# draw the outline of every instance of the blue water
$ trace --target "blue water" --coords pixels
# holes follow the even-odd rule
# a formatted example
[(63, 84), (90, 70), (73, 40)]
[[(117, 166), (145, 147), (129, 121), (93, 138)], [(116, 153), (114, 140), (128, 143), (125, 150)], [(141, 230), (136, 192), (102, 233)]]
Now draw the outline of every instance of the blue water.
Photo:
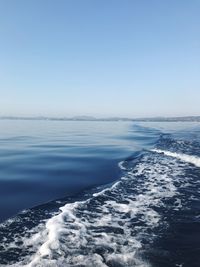
[(0, 218), (3, 223), (0, 226), (0, 266), (75, 266), (100, 267), (144, 266), (167, 267), (173, 266), (192, 267), (200, 266), (200, 143), (200, 125), (196, 123), (166, 123), (96, 122), (22, 121), (0, 120)]
[(146, 141), (140, 132), (134, 132), (130, 123), (108, 122), (81, 122), (37, 121), (8, 121), (1, 120), (0, 125), (0, 219), (1, 221), (16, 214), (20, 210), (46, 202), (50, 200), (75, 194), (82, 191), (87, 188), (97, 185), (109, 183), (117, 179), (120, 171), (117, 164), (120, 161), (130, 155), (135, 151), (140, 150), (144, 145), (153, 143), (154, 136), (149, 136)]

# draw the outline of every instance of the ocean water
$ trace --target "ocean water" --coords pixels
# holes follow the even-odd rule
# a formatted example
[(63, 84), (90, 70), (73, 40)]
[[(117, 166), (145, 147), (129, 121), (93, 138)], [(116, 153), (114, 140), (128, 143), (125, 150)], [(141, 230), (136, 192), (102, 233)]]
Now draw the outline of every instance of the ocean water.
[(42, 266), (105, 267), (141, 266), (164, 267), (200, 267), (200, 123), (166, 123), (100, 122), (25, 121), (0, 120), (0, 266), (21, 266), (38, 267)]

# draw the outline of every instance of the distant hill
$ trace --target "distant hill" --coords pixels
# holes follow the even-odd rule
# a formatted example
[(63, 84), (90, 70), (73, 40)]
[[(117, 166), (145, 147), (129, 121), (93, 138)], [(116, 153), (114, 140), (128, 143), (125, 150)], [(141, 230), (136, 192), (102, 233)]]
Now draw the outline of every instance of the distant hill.
[(8, 116), (0, 116), (1, 121), (2, 120), (6, 119), (7, 120), (44, 120), (63, 121), (127, 121), (146, 122), (200, 122), (200, 116), (171, 117), (159, 117), (139, 118), (129, 118), (117, 117), (101, 118), (97, 118), (90, 116), (86, 116), (82, 115), (84, 116), (64, 117), (46, 117), (40, 116), (36, 117)]

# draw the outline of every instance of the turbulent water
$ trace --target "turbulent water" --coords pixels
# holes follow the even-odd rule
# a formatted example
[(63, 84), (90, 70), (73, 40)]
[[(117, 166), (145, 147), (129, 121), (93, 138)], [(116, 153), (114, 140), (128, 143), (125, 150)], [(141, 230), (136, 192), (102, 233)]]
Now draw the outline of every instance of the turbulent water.
[(118, 164), (121, 173), (119, 178), (110, 184), (90, 189), (79, 194), (50, 202), (25, 211), (1, 224), (0, 229), (0, 266), (24, 266), (37, 267), (41, 266), (112, 267), (134, 266), (141, 267), (151, 266), (160, 267), (176, 266), (183, 267), (200, 267), (200, 152), (200, 134), (198, 125), (190, 130), (172, 131), (160, 128), (156, 130), (147, 126), (134, 125), (134, 131), (144, 135), (152, 135), (153, 131), (155, 135), (153, 144), (133, 153)]

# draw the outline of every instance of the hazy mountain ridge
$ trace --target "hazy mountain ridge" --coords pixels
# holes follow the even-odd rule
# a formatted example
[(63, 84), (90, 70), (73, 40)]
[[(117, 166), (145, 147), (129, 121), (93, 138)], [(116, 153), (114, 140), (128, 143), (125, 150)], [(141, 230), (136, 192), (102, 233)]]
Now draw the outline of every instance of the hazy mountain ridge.
[(190, 121), (193, 122), (200, 122), (200, 116), (192, 116), (172, 117), (159, 117), (139, 118), (132, 118), (116, 117), (100, 118), (96, 118), (92, 116), (86, 116), (82, 115), (84, 116), (64, 117), (53, 117), (37, 116), (33, 117), (13, 116), (0, 116), (0, 119), (17, 120), (43, 120), (62, 121), (137, 121), (164, 122), (175, 122), (179, 121), (186, 122)]

